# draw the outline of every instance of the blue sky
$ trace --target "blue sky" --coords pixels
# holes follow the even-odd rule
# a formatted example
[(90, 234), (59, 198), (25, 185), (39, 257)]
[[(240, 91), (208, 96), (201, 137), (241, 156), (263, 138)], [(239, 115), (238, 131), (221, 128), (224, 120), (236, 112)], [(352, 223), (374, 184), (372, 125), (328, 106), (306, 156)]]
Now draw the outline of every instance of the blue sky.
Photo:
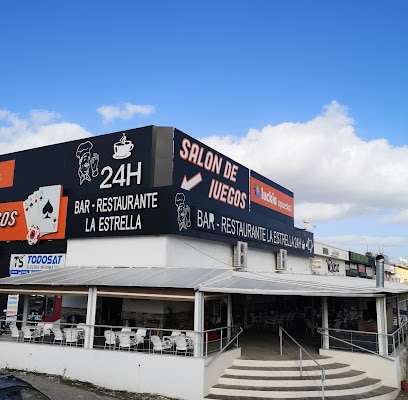
[(367, 250), (377, 252), (381, 245), (385, 254), (395, 259), (408, 257), (408, 151), (407, 138), (408, 4), (406, 0), (311, 1), (307, 0), (197, 1), (146, 1), (128, 0), (87, 2), (75, 0), (71, 2), (7, 0), (0, 3), (0, 153), (148, 125), (173, 126), (203, 141), (294, 192), (296, 225), (302, 228), (304, 219), (311, 220), (316, 240), (361, 253)]

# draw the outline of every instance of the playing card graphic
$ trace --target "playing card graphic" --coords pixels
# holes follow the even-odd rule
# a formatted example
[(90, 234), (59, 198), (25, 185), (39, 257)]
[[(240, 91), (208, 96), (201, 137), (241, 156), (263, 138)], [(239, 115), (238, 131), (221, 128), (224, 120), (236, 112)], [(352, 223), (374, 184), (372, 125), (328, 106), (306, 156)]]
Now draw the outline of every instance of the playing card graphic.
[(34, 201), (32, 193), (23, 203), (24, 210), (27, 227), (29, 230), (31, 226), (36, 224), (35, 223), (34, 219), (35, 215), (33, 211), (34, 207)]
[(27, 236), (27, 240), (30, 245), (36, 244), (41, 237), (48, 234), (57, 232), (61, 197), (62, 193), (62, 189), (61, 185), (54, 185), (52, 186), (41, 187), (27, 198), (23, 203), (24, 210), (28, 232)]
[(39, 228), (40, 228), (41, 236), (47, 234), (56, 232), (58, 227), (58, 221), (60, 205), (61, 193), (61, 185), (53, 185), (55, 186), (42, 187), (39, 189), (38, 208), (37, 212), (38, 216), (38, 220), (37, 220)]

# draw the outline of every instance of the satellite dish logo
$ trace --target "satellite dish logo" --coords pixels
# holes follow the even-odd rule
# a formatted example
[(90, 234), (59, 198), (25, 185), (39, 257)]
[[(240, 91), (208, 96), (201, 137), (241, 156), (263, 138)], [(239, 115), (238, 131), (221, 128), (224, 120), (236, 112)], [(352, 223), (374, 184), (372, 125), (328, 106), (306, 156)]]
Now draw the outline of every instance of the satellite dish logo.
[(261, 197), (261, 190), (260, 185), (256, 183), (254, 186), (254, 193), (256, 197)]

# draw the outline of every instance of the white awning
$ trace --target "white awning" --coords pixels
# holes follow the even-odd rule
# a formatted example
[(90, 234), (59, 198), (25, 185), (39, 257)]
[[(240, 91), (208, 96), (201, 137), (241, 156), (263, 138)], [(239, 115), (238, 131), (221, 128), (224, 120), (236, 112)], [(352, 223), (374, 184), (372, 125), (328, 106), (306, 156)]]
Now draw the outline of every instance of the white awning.
[(0, 293), (25, 293), (39, 291), (37, 290), (55, 292), (63, 289), (69, 292), (70, 288), (81, 293), (86, 293), (88, 287), (96, 287), (103, 292), (111, 288), (121, 293), (126, 288), (187, 289), (213, 293), (257, 294), (266, 295), (330, 296), (355, 297), (374, 297), (383, 296), (389, 293), (395, 294), (408, 292), (408, 285), (385, 281), (383, 288), (377, 287), (375, 280), (352, 277), (329, 276), (317, 275), (237, 271), (228, 269), (188, 268), (164, 267), (66, 267), (58, 269), (38, 272), (29, 274), (12, 276), (0, 279)]
[(271, 295), (325, 296), (356, 297), (379, 297), (389, 294), (405, 293), (408, 292), (408, 285), (394, 282), (384, 282), (384, 287), (376, 287), (376, 280), (359, 278), (338, 276), (308, 275), (257, 272), (231, 271), (230, 275), (221, 277), (217, 280), (205, 282), (200, 286), (200, 290), (206, 292), (241, 293)]

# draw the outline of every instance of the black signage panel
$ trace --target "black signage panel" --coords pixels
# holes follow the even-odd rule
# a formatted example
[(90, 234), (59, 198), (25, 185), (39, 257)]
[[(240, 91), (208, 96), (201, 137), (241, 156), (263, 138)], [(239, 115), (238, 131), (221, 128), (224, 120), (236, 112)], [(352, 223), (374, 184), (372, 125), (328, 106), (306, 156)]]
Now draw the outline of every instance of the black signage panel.
[(248, 211), (249, 207), (249, 170), (245, 167), (222, 154), (214, 150), (195, 139), (185, 134), (178, 130), (174, 131), (174, 177), (173, 182), (175, 189), (184, 194), (187, 202), (193, 204), (220, 211), (227, 211), (231, 214), (235, 215), (239, 215), (244, 211)]
[(119, 189), (125, 191), (136, 188), (151, 187), (152, 135), (150, 127), (113, 133), (108, 135), (91, 137), (66, 144), (65, 178), (64, 187), (69, 191), (76, 194), (87, 193), (94, 193), (115, 191)]
[[(73, 189), (69, 196), (66, 238), (171, 233), (169, 208), (173, 203), (171, 186), (154, 187), (156, 179), (161, 184), (167, 181), (160, 175), (160, 169), (155, 168), (155, 144), (159, 139), (153, 139), (153, 126), (110, 134), (71, 143), (67, 153), (67, 170), (69, 170), (69, 187)], [(172, 159), (168, 157), (160, 161), (160, 168), (171, 169)], [(164, 127), (163, 135), (172, 137), (172, 132)]]
[(68, 208), (69, 224), (67, 224), (66, 233), (66, 238), (142, 235), (171, 233), (171, 221), (173, 214), (171, 209), (173, 197), (172, 187), (158, 187), (124, 192), (120, 191), (105, 193), (101, 192), (79, 197), (70, 197)]
[[(15, 224), (0, 231), (0, 240), (29, 240), (33, 243), (39, 240), (90, 237), (160, 234), (176, 234), (228, 242), (243, 240), (259, 247), (286, 248), (293, 253), (311, 257), (310, 245), (313, 241), (313, 234), (293, 227), (292, 193), (255, 173), (250, 177), (249, 169), (176, 129), (150, 126), (103, 135), (6, 155), (0, 157), (2, 171), (6, 173), (1, 186), (0, 212), (14, 211)], [(46, 194), (53, 206), (28, 208), (26, 213), (25, 202), (40, 193)], [(45, 213), (56, 217), (52, 229), (43, 223), (37, 224), (39, 216)], [(35, 221), (36, 229), (31, 229), (29, 221)], [(58, 187), (62, 189), (62, 193), (56, 193)], [(251, 199), (253, 189), (256, 199)], [(251, 180), (254, 187), (250, 189)]]
[(59, 144), (30, 150), (22, 151), (0, 156), (0, 163), (6, 160), (15, 160), (15, 167), (13, 173), (13, 186), (0, 189), (0, 203), (15, 201), (21, 201), (41, 186), (46, 186), (51, 185), (62, 184), (65, 176), (64, 162), (65, 158), (65, 148), (63, 144)]
[[(210, 240), (219, 240), (230, 243), (239, 240), (246, 241), (256, 247), (270, 248), (275, 251), (282, 248), (287, 250), (291, 253), (306, 257), (313, 257), (314, 253), (313, 233), (293, 227), (293, 193), (255, 173), (256, 184), (262, 183), (268, 191), (266, 195), (260, 196), (256, 204), (249, 200), (254, 195), (250, 191), (250, 170), (178, 130), (174, 131), (174, 178), (175, 202), (177, 209), (177, 230), (173, 233)], [(274, 194), (277, 202), (271, 201), (270, 189)]]
[(270, 246), (275, 249), (286, 249), (291, 253), (295, 253), (307, 257), (314, 257), (314, 245), (312, 233), (283, 224), (278, 221), (268, 221), (268, 223), (263, 219), (258, 219), (254, 218), (250, 220), (236, 218), (229, 215), (222, 214), (196, 207), (193, 209), (192, 228), (242, 241), (257, 243)]
[[(80, 237), (167, 233), (171, 232), (168, 209), (170, 205), (174, 206), (174, 196), (170, 196), (172, 182), (173, 128), (146, 127), (118, 132), (10, 154), (0, 157), (0, 162), (10, 160), (14, 163), (0, 164), (11, 170), (7, 182), (7, 187), (1, 188), (1, 202), (6, 211), (15, 209), (15, 226), (8, 226), (8, 231), (0, 230), (0, 240), (23, 240), (29, 232), (26, 226), (27, 218), (36, 222), (41, 213), (53, 211), (64, 223), (60, 226), (56, 223), (53, 231), (54, 239)], [(44, 193), (46, 186), (60, 185), (63, 191), (59, 200), (61, 208), (65, 203), (65, 210), (61, 212), (51, 205), (45, 210), (34, 207), (35, 211), (26, 216), (24, 203), (37, 193)], [(32, 233), (38, 239), (50, 237), (43, 234), (43, 230), (41, 226)], [(162, 189), (154, 189), (156, 182)]]

